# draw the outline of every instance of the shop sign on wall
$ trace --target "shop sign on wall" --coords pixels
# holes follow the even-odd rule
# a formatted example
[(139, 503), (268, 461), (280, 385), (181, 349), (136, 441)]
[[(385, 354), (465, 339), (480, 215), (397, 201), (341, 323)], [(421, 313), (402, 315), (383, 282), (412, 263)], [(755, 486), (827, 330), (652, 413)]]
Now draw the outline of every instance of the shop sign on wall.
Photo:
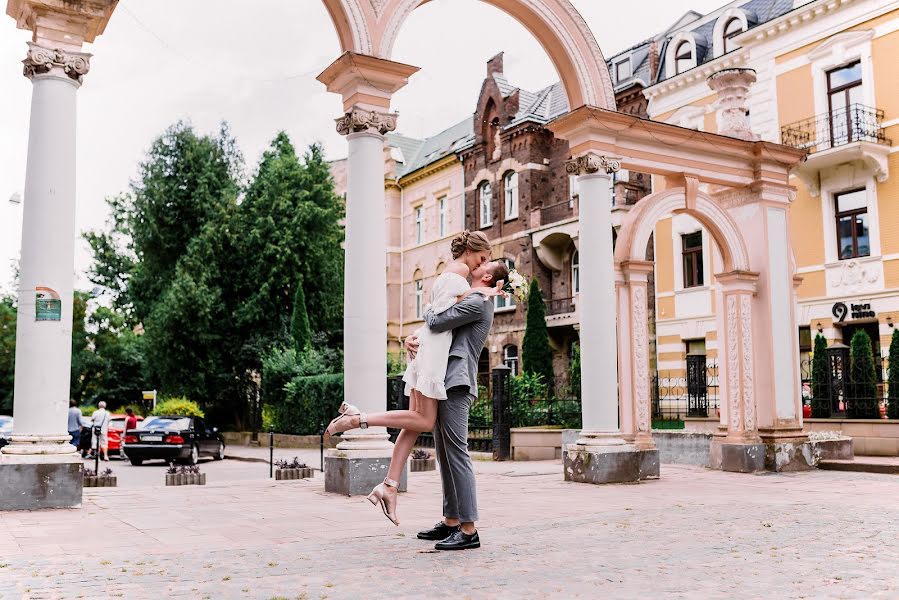
[(46, 287), (36, 287), (35, 321), (61, 321), (61, 300), (58, 293), (53, 289)]
[(853, 320), (862, 319), (876, 318), (876, 313), (872, 308), (870, 303), (862, 303), (856, 304), (850, 303), (847, 307), (847, 303), (839, 302), (833, 305), (832, 309), (832, 313), (839, 323), (845, 322), (847, 316)]

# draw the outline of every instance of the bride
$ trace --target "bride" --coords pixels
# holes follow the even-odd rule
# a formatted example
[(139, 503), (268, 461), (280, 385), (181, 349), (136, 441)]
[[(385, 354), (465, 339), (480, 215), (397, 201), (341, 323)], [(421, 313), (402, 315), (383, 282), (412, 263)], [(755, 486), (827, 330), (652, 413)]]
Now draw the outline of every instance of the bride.
[[(399, 525), (396, 513), (398, 480), (420, 433), (433, 430), (437, 414), (437, 402), (448, 398), (444, 384), (449, 353), (452, 340), (452, 331), (433, 333), (425, 324), (415, 334), (420, 340), (419, 351), (404, 373), (405, 393), (410, 399), (410, 410), (399, 410), (367, 414), (344, 402), (339, 409), (339, 416), (330, 423), (326, 432), (328, 436), (353, 429), (371, 426), (383, 426), (402, 429), (395, 444), (387, 476), (383, 482), (374, 488), (368, 498), (374, 504), (380, 504), (384, 513), (394, 524)], [(431, 294), (431, 310), (438, 315), (471, 294), (481, 294), (487, 302), (494, 296), (505, 294), (502, 290), (505, 281), (498, 281), (496, 288), (471, 290), (469, 280), (472, 272), (489, 260), (491, 247), (488, 238), (481, 232), (465, 231), (452, 240), (451, 248), (453, 260), (435, 281)]]

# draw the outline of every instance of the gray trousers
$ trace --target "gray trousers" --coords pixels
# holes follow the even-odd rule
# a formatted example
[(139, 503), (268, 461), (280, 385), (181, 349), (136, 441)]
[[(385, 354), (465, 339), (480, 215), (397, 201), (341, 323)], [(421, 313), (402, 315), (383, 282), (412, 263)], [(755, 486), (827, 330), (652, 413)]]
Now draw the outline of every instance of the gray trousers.
[(475, 476), (472, 461), (467, 448), (469, 411), (474, 399), (467, 387), (457, 387), (447, 390), (447, 400), (438, 400), (438, 413), (434, 431), (435, 449), (441, 472), (443, 495), (443, 514), (445, 518), (458, 519), (463, 522), (474, 522), (478, 520)]

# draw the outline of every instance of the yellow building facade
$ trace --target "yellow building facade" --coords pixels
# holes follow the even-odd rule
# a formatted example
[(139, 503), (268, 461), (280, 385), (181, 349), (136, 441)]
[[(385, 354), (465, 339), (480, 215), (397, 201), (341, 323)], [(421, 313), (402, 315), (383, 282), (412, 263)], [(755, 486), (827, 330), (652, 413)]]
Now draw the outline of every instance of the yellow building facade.
[[(797, 191), (791, 214), (792, 245), (796, 268), (799, 334), (804, 379), (808, 379), (808, 357), (815, 334), (822, 333), (830, 344), (840, 342), (848, 345), (853, 333), (861, 329), (871, 335), (876, 357), (887, 352), (894, 325), (899, 319), (899, 58), (899, 2), (821, 0), (795, 3), (777, 17), (762, 22), (754, 11), (759, 2), (734, 2), (676, 32), (661, 51), (658, 82), (646, 89), (649, 118), (703, 131), (717, 132), (717, 96), (706, 83), (709, 75), (727, 68), (753, 68), (757, 79), (748, 93), (752, 130), (759, 138), (806, 149), (809, 157), (791, 177)], [(714, 293), (721, 258), (710, 236), (690, 216), (674, 215), (657, 224), (655, 239), (658, 368), (674, 377), (687, 377), (688, 356), (703, 356), (711, 364), (717, 357)], [(664, 181), (654, 181), (654, 190), (664, 189)]]

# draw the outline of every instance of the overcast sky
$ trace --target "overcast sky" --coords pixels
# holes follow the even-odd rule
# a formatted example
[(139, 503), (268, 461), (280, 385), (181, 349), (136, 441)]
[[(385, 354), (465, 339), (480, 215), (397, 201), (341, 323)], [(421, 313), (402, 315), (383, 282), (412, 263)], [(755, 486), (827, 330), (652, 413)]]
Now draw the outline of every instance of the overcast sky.
[[(187, 119), (201, 132), (214, 132), (222, 119), (228, 121), (251, 170), (276, 131), (285, 129), (299, 149), (317, 140), (323, 143), (331, 159), (346, 155), (346, 141), (335, 132), (334, 120), (341, 112), (340, 97), (327, 93), (314, 77), (339, 55), (338, 42), (326, 10), (320, 0), (128, 0), (119, 4), (104, 34), (85, 49), (95, 55), (78, 97), (78, 159), (76, 259), (77, 287), (89, 287), (83, 274), (91, 258), (79, 235), (86, 230), (103, 227), (107, 217), (104, 198), (125, 190), (151, 140), (176, 120)], [(400, 115), (398, 131), (413, 136), (431, 135), (473, 113), (487, 58), (505, 50), (505, 72), (512, 84), (534, 91), (559, 79), (540, 45), (521, 25), (495, 8), (477, 0), (439, 0), (416, 10), (401, 30), (393, 58), (422, 68), (393, 100)], [(0, 14), (0, 290), (11, 291), (12, 263), (19, 255), (22, 204), (12, 204), (7, 199), (24, 188), (31, 84), (21, 73), (29, 33), (15, 29), (14, 20)], [(705, 14), (725, 4), (720, 0), (647, 0), (620, 4), (597, 0), (572, 0), (592, 29), (607, 57), (665, 29), (690, 8)]]

